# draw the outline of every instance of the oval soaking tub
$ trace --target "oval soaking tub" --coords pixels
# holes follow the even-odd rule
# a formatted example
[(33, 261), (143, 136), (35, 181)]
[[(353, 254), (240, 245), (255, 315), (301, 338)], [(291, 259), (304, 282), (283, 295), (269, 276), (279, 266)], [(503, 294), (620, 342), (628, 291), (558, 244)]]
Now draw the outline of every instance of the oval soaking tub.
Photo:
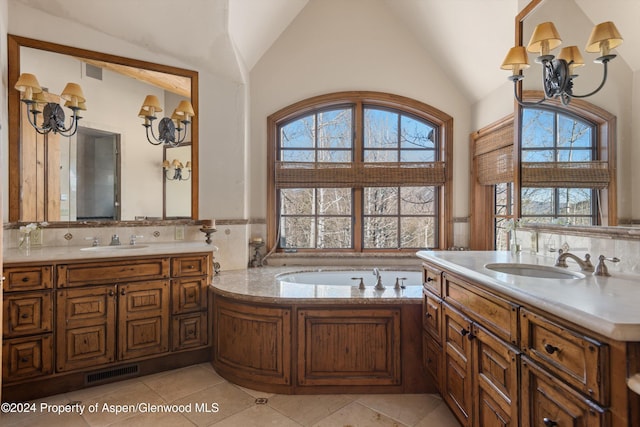
[[(224, 272), (214, 278), (210, 290), (212, 301), (212, 364), (218, 374), (230, 381), (245, 387), (266, 392), (288, 394), (349, 393), (422, 393), (435, 391), (435, 385), (428, 381), (423, 365), (422, 302), (423, 292), (422, 271), (365, 268), (344, 269), (330, 268), (272, 267)], [(385, 290), (376, 290), (377, 272)], [(407, 278), (398, 282), (405, 287), (395, 289), (396, 278)], [(364, 283), (364, 289), (359, 288), (361, 276)]]

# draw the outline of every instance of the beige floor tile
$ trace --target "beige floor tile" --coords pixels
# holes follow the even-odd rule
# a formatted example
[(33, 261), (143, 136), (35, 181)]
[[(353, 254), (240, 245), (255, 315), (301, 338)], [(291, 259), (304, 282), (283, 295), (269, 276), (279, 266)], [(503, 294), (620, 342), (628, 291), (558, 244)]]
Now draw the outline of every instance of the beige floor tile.
[(302, 427), (300, 424), (281, 414), (267, 405), (255, 405), (247, 409), (212, 425), (216, 427), (266, 427), (270, 426), (279, 427)]
[(226, 381), (195, 393), (173, 402), (177, 404), (191, 404), (192, 411), (184, 415), (197, 426), (207, 426), (234, 415), (254, 405), (255, 405), (255, 398), (240, 389)]
[(424, 418), (420, 422), (415, 425), (415, 427), (461, 427), (457, 420), (453, 414), (449, 409), (444, 401), (443, 401)]
[(182, 368), (161, 374), (157, 374), (140, 379), (168, 402), (171, 402), (225, 381), (214, 371), (198, 365)]
[(48, 414), (50, 415), (33, 416), (19, 420), (17, 423), (10, 422), (6, 424), (4, 418), (0, 418), (0, 425), (3, 427), (79, 427), (88, 427), (89, 425), (83, 417), (78, 414), (66, 414), (54, 415)]
[(179, 412), (151, 413), (140, 414), (127, 419), (110, 424), (109, 427), (193, 427), (193, 423), (186, 418), (183, 413)]
[[(61, 405), (69, 403), (69, 399), (64, 395), (60, 394), (31, 401), (27, 407), (20, 412), (7, 412), (9, 413), (0, 412), (0, 426), (4, 427), (11, 425), (33, 425), (29, 423), (35, 418), (46, 416), (55, 416), (55, 414), (48, 413), (46, 408), (42, 408), (42, 404)], [(28, 424), (19, 424), (26, 422)]]
[(106, 384), (93, 386), (83, 389), (65, 393), (59, 396), (65, 396), (70, 401), (93, 401), (97, 399), (101, 396), (119, 391), (124, 388), (133, 386), (141, 383), (140, 378), (131, 378), (133, 379), (124, 380)]
[(416, 424), (443, 402), (437, 395), (421, 394), (387, 394), (385, 395), (361, 395), (357, 401), (365, 406), (381, 413), (404, 424), (412, 426)]
[(269, 398), (275, 395), (274, 393), (262, 392), (263, 391), (254, 390), (249, 388), (238, 386), (236, 386), (245, 392), (249, 394), (255, 398)]
[(328, 417), (323, 419), (314, 425), (316, 427), (374, 427), (378, 426), (385, 427), (402, 427), (404, 425), (376, 411), (366, 407), (356, 401), (344, 407)]
[(281, 413), (305, 426), (312, 425), (347, 405), (355, 400), (357, 396), (351, 395), (276, 395), (268, 399), (268, 405)]

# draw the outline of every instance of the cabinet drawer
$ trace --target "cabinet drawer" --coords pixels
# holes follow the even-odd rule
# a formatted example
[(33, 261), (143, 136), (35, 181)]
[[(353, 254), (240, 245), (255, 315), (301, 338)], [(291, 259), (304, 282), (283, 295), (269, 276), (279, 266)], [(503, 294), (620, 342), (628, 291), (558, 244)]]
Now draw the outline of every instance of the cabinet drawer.
[(522, 349), (531, 359), (545, 367), (579, 391), (606, 406), (609, 404), (609, 376), (607, 366), (609, 366), (609, 348), (607, 344), (601, 343), (594, 339), (566, 328), (528, 310), (521, 309)]
[(91, 284), (103, 284), (139, 280), (164, 279), (169, 277), (169, 258), (155, 258), (151, 259), (129, 260), (94, 263), (83, 263), (63, 265), (57, 265), (57, 284), (59, 288), (66, 287), (81, 286)]
[(9, 383), (40, 376), (47, 375), (52, 373), (52, 356), (53, 352), (52, 347), (53, 340), (51, 334), (24, 338), (8, 339), (3, 342), (3, 368), (2, 377), (4, 383)]
[(206, 278), (194, 278), (190, 279), (176, 279), (172, 280), (172, 314), (179, 314), (206, 310), (207, 306)]
[(423, 290), (423, 328), (430, 333), (436, 342), (441, 343), (441, 303), (441, 299), (432, 294), (428, 290)]
[(3, 283), (3, 288), (4, 292), (23, 291), (39, 290), (52, 288), (53, 281), (52, 272), (52, 266), (30, 266), (28, 267), (8, 267), (4, 268), (3, 273), (5, 279)]
[(171, 269), (172, 277), (199, 276), (208, 275), (210, 270), (209, 266), (210, 264), (210, 259), (208, 255), (199, 255), (195, 256), (173, 257), (171, 263)]
[(566, 384), (553, 377), (534, 364), (523, 359), (522, 368), (522, 403), (521, 413), (523, 426), (568, 426), (601, 427), (610, 426), (610, 413), (593, 402), (585, 398), (569, 388)]
[(442, 296), (442, 291), (441, 287), (442, 281), (442, 271), (427, 264), (423, 262), (423, 286), (432, 292), (436, 295), (440, 297)]
[(51, 292), (31, 292), (15, 294), (5, 294), (3, 304), (3, 330), (4, 338), (8, 338), (27, 335), (31, 335), (44, 333), (52, 331), (52, 296)]
[(207, 314), (203, 312), (176, 316), (172, 318), (172, 350), (174, 351), (207, 345), (208, 339)]
[(454, 276), (444, 273), (443, 276), (443, 284), (444, 300), (452, 304), (493, 333), (504, 340), (515, 345), (518, 345), (518, 314), (517, 310), (518, 306), (506, 300), (473, 286)]

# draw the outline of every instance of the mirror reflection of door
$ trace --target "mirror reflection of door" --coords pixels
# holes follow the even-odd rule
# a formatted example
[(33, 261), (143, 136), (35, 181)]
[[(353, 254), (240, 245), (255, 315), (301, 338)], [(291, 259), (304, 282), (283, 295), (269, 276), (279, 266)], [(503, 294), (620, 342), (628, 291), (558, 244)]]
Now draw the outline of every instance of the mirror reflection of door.
[(79, 128), (75, 137), (71, 138), (68, 150), (68, 165), (62, 165), (69, 168), (69, 181), (67, 187), (61, 189), (61, 203), (63, 219), (74, 220), (120, 220), (119, 188), (120, 147), (120, 134), (88, 128)]
[[(164, 155), (163, 160), (169, 163), (168, 169), (162, 168), (164, 187), (164, 196), (163, 211), (165, 219), (191, 218), (191, 171), (187, 164), (191, 162), (191, 145), (184, 143), (177, 147), (164, 147)], [(177, 173), (175, 163), (176, 159), (182, 167)]]

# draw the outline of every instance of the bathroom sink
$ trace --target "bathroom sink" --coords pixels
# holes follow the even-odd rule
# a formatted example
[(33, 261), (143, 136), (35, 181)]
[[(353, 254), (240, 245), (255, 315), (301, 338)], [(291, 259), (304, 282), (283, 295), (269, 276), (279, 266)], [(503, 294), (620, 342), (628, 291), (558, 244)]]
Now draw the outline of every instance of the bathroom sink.
[(135, 244), (137, 245), (128, 245), (108, 246), (104, 246), (86, 247), (79, 249), (82, 251), (96, 251), (100, 252), (105, 251), (110, 251), (131, 250), (147, 248), (149, 245), (141, 245)]
[(562, 268), (534, 264), (514, 263), (493, 263), (485, 265), (485, 268), (498, 272), (513, 275), (523, 276), (537, 278), (566, 279), (578, 279), (586, 277), (583, 273), (569, 271)]

